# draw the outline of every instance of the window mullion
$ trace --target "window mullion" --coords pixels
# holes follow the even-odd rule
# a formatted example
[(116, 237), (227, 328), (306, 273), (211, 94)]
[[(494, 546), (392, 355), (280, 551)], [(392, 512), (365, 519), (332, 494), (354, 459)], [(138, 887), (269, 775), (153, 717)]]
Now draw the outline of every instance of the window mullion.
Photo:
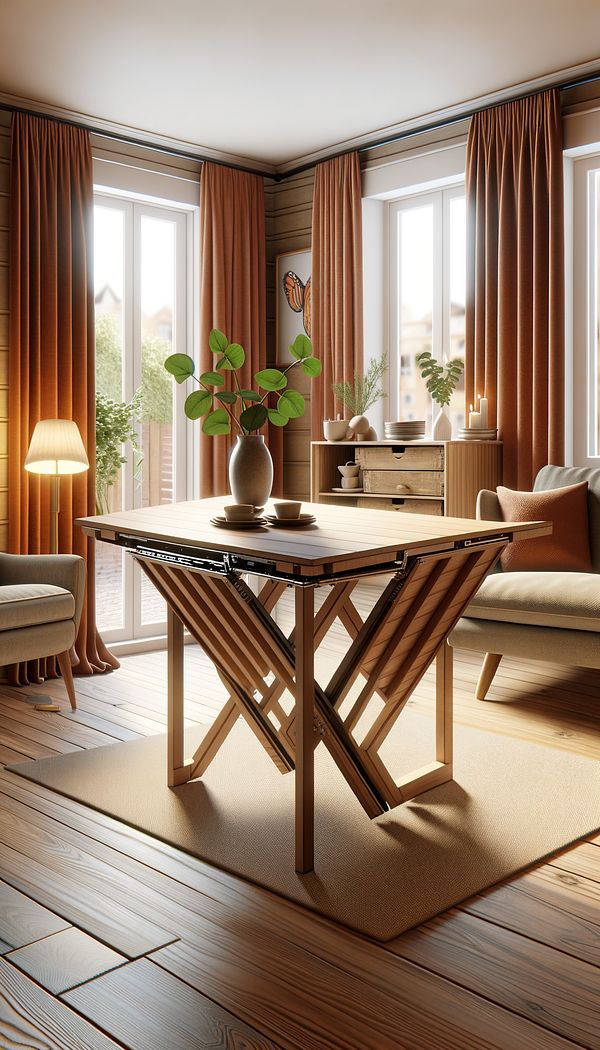
[(445, 226), (444, 203), (442, 193), (438, 192), (435, 196), (434, 203), (434, 219), (433, 230), (434, 252), (433, 281), (433, 326), (432, 339), (433, 347), (432, 352), (434, 357), (439, 361), (445, 360), (447, 353), (447, 327), (446, 322), (447, 308), (447, 286), (445, 248)]

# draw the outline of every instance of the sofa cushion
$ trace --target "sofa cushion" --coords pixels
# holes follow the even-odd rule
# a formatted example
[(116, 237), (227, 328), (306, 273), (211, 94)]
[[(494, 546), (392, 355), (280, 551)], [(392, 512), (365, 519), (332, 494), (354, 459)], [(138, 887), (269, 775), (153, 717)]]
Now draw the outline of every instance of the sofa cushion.
[(529, 570), (585, 572), (592, 571), (588, 527), (587, 480), (580, 483), (555, 489), (532, 492), (511, 490), (502, 486), (498, 487), (497, 494), (504, 521), (530, 521), (550, 520), (553, 525), (552, 535), (511, 542), (503, 551), (500, 559), (503, 571), (525, 571)]
[(588, 482), (588, 501), (589, 537), (593, 567), (594, 571), (600, 573), (600, 469), (583, 467), (568, 467), (552, 465), (547, 465), (540, 469), (533, 486), (534, 491), (553, 489), (586, 481)]
[(600, 577), (593, 573), (516, 571), (508, 573), (493, 574), (487, 577), (465, 613), (465, 617), (539, 626), (562, 628), (600, 633)]
[(0, 631), (4, 631), (71, 619), (75, 612), (75, 601), (71, 592), (57, 586), (42, 584), (17, 584), (13, 585), (0, 586)]

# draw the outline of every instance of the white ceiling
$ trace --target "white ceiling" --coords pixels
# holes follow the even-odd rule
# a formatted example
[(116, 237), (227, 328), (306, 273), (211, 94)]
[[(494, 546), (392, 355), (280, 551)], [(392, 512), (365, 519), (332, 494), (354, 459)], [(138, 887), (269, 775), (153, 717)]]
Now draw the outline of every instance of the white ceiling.
[(0, 92), (75, 112), (91, 120), (104, 120), (272, 166), (290, 162), (328, 147), (585, 62), (599, 62), (600, 4), (597, 0), (319, 0), (51, 0), (0, 0)]

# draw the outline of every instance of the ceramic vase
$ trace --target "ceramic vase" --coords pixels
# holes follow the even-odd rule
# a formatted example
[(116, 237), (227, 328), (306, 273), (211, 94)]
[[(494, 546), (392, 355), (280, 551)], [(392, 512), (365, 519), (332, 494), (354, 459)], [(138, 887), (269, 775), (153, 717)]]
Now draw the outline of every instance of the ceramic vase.
[(263, 435), (253, 434), (238, 436), (229, 460), (228, 470), (231, 493), (236, 503), (263, 507), (270, 497), (273, 481), (273, 464), (270, 452), (264, 441)]
[(437, 415), (434, 420), (432, 430), (432, 439), (436, 441), (443, 441), (450, 440), (452, 436), (452, 426), (447, 406), (441, 406)]

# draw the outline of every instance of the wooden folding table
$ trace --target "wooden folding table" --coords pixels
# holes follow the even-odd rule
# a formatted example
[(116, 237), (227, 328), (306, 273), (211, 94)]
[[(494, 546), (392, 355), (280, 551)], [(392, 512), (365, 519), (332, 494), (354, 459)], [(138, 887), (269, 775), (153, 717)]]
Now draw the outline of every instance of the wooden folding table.
[[(223, 497), (79, 519), (78, 524), (92, 537), (126, 547), (166, 601), (168, 621), (168, 784), (173, 787), (203, 774), (239, 717), (243, 716), (281, 773), (295, 771), (296, 870), (304, 873), (313, 869), (314, 783), (314, 748), (323, 742), (370, 818), (452, 778), (452, 652), (445, 640), (502, 550), (517, 532), (530, 537), (550, 531), (544, 523), (503, 523), (364, 510), (319, 504), (310, 507), (318, 522), (309, 528), (220, 529), (209, 522), (223, 508)], [(395, 781), (378, 753), (423, 673), (437, 656), (435, 756), (429, 765)], [(192, 757), (184, 758), (183, 655), (184, 627), (196, 639), (213, 662), (230, 697)], [(314, 680), (314, 653), (337, 617), (351, 638), (349, 649), (326, 686)], [(377, 573), (389, 579), (364, 622), (351, 598), (358, 582)], [(295, 626), (288, 638), (277, 625), (273, 612), (288, 586), (295, 593)], [(324, 602), (315, 611), (315, 588), (328, 587)], [(377, 712), (369, 719), (368, 708), (377, 694)], [(369, 725), (361, 739), (357, 733), (358, 720)], [(360, 675), (363, 681), (349, 696)], [(259, 591), (250, 581), (261, 580)], [(296, 700), (291, 707), (284, 694)]]

